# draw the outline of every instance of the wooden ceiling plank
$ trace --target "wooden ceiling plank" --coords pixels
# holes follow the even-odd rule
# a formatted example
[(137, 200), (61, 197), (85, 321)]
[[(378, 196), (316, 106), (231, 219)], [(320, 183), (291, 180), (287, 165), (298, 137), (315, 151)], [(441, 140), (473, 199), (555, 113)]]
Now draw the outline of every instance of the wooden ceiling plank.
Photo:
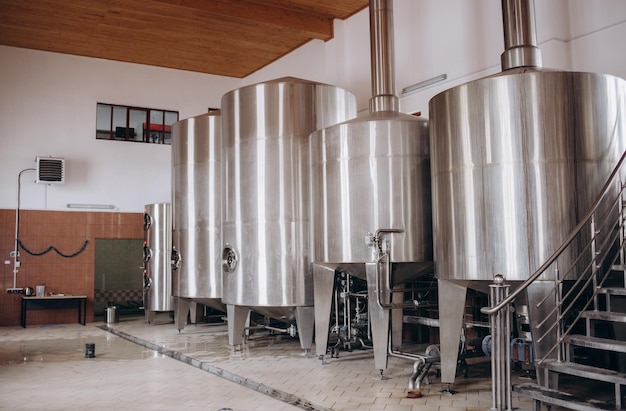
[(369, 6), (369, 0), (249, 0), (251, 1), (264, 3), (273, 7), (283, 7), (307, 13), (313, 13), (321, 15), (330, 16), (335, 19), (345, 20), (347, 18)]
[(203, 0), (155, 0), (155, 1), (175, 6), (187, 10), (199, 11), (220, 18), (236, 19), (241, 24), (263, 24), (269, 30), (276, 28), (283, 28), (302, 33), (304, 36), (328, 41), (333, 35), (333, 16), (325, 16), (282, 7), (277, 7), (269, 5), (264, 2), (246, 1), (215, 0), (210, 2)]
[(354, 4), (359, 8), (369, 0), (154, 0), (0, 0), (0, 44), (98, 58), (242, 78), (269, 64), (314, 38), (326, 39), (332, 37), (332, 19), (339, 16), (331, 13), (356, 12)]
[[(46, 44), (45, 50), (55, 52), (120, 61), (196, 71), (205, 72), (209, 69), (215, 74), (241, 78), (246, 75), (257, 70), (259, 66), (267, 65), (267, 55), (260, 55), (254, 56), (252, 52), (245, 55), (238, 52), (231, 47), (207, 48), (203, 54), (198, 47), (184, 48), (176, 47), (166, 43), (148, 42), (140, 50), (128, 48), (128, 42), (111, 42), (104, 38), (93, 38), (87, 43), (82, 36), (65, 32), (61, 42), (57, 41)], [(35, 33), (31, 30), (20, 38), (19, 30), (13, 30), (11, 37), (6, 39), (7, 45), (38, 49), (41, 41), (32, 44), (27, 41), (36, 38), (48, 38), (52, 35), (59, 35), (48, 30)], [(97, 48), (93, 47), (94, 42), (100, 42)], [(62, 49), (57, 46), (63, 44)]]

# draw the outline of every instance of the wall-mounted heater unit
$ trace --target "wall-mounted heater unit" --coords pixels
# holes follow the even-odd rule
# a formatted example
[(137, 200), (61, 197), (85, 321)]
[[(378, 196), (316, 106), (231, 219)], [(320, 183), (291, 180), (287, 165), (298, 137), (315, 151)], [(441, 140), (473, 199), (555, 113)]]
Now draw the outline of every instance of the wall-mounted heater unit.
[(65, 160), (61, 158), (45, 157), (38, 157), (36, 159), (36, 183), (47, 184), (65, 184)]

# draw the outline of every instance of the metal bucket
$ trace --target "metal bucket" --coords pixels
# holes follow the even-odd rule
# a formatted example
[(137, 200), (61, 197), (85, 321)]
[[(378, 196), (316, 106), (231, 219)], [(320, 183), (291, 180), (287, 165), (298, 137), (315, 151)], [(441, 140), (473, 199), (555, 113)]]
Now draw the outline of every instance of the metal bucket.
[(117, 323), (119, 322), (119, 314), (116, 306), (105, 307), (105, 312), (104, 314), (106, 324)]

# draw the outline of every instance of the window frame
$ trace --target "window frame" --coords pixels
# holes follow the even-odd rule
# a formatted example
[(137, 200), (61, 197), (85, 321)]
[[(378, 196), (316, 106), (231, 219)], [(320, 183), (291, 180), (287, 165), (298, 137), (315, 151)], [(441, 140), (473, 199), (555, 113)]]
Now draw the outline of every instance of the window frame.
[[(171, 139), (172, 125), (179, 120), (179, 111), (123, 105), (109, 103), (97, 102), (96, 113), (96, 140), (103, 140), (124, 141), (171, 145)], [(124, 119), (120, 121), (119, 114), (120, 109), (124, 111)], [(162, 121), (158, 123), (152, 120), (159, 115)], [(138, 118), (136, 113), (145, 112), (145, 116), (140, 114)], [(173, 115), (175, 120), (170, 122)], [(106, 128), (102, 128), (104, 124), (107, 124)], [(118, 114), (116, 117), (116, 109)], [(143, 118), (143, 120), (137, 120)]]

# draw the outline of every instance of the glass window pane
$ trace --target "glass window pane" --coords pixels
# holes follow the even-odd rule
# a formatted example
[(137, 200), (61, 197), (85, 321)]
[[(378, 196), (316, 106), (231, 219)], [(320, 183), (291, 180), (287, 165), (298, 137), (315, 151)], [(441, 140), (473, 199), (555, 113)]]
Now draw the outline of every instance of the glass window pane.
[(154, 143), (161, 144), (163, 139), (163, 125), (164, 115), (163, 111), (159, 110), (150, 110), (150, 137), (149, 142)]
[(172, 142), (172, 138), (171, 129), (173, 124), (178, 121), (178, 112), (166, 111), (165, 114), (165, 128), (164, 143), (166, 144), (170, 144), (170, 146)]
[(164, 112), (160, 110), (150, 110), (150, 123), (155, 124), (162, 124), (163, 122), (164, 116)]
[(126, 141), (140, 141), (161, 144), (171, 144), (171, 127), (178, 119), (179, 113), (175, 111), (169, 111), (137, 107), (130, 107), (112, 104), (97, 103), (96, 138), (101, 139), (114, 139)]
[(147, 135), (145, 127), (147, 127), (147, 117), (148, 111), (143, 109), (129, 109), (129, 140), (140, 141), (146, 141), (145, 137)]
[(111, 117), (112, 115), (111, 106), (107, 104), (98, 103), (97, 106), (96, 131), (96, 139), (112, 139), (111, 126)]
[(115, 132), (115, 138), (125, 140), (126, 136), (127, 110), (126, 107), (118, 106), (113, 106), (113, 129)]

